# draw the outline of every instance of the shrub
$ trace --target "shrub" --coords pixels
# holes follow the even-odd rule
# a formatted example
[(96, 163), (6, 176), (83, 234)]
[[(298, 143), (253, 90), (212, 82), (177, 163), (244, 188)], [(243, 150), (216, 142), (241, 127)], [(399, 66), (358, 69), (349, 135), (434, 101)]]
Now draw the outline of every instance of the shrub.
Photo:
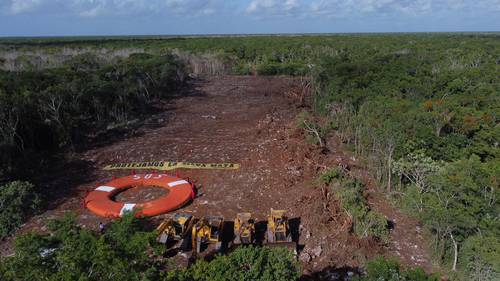
[(371, 210), (363, 194), (363, 186), (360, 182), (345, 175), (342, 171), (337, 168), (333, 168), (321, 174), (319, 180), (326, 184), (331, 184), (334, 180), (338, 180), (340, 186), (334, 190), (341, 202), (342, 208), (352, 217), (353, 225), (353, 232), (360, 237), (373, 237), (385, 243), (389, 243), (389, 231), (387, 219), (381, 214), (375, 211)]
[(258, 75), (289, 75), (293, 76), (306, 75), (308, 70), (306, 65), (299, 63), (284, 63), (269, 62), (258, 65), (256, 70)]
[(340, 188), (337, 193), (341, 201), (342, 206), (349, 214), (352, 218), (353, 224), (353, 232), (360, 237), (373, 237), (387, 244), (389, 240), (389, 230), (387, 221), (383, 215), (370, 209), (365, 199), (362, 194), (362, 188), (360, 184), (356, 182), (357, 183), (347, 185)]
[(460, 261), (461, 265), (461, 268), (466, 268), (466, 275), (464, 279), (468, 277), (468, 280), (500, 280), (500, 240), (498, 236), (490, 235), (475, 235), (470, 237), (469, 237), (464, 241), (462, 251), (462, 257)]
[(387, 259), (381, 256), (380, 256), (367, 263), (365, 267), (366, 274), (354, 280), (359, 281), (438, 281), (439, 277), (435, 275), (429, 275), (424, 272), (421, 268), (410, 269), (404, 270), (401, 269), (398, 262), (393, 259)]
[(283, 248), (251, 247), (242, 247), (237, 249), (231, 254), (224, 256), (219, 256), (210, 262), (200, 261), (190, 268), (169, 272), (163, 280), (168, 281), (218, 281), (247, 280), (256, 281), (260, 280), (264, 281), (283, 281), (296, 280), (300, 277), (298, 264), (289, 250)]
[(119, 280), (125, 281), (130, 280), (154, 280), (159, 278), (159, 266), (163, 266), (150, 250), (158, 245), (152, 238), (156, 233), (141, 231), (140, 222), (131, 215), (113, 223), (103, 236), (90, 230), (79, 227), (76, 223), (74, 215), (70, 214), (59, 220), (51, 221), (48, 226), (53, 235), (42, 235), (31, 233), (17, 237), (15, 244), (15, 253), (14, 257), (4, 258), (0, 263), (0, 272), (4, 275), (2, 281), (17, 280)]
[(377, 280), (400, 280), (400, 273), (399, 264), (395, 260), (391, 259), (386, 259), (383, 257), (378, 257), (373, 260), (367, 263), (365, 270), (366, 270), (366, 276), (365, 281)]
[(10, 234), (19, 226), (20, 226), (29, 215), (37, 211), (40, 206), (40, 198), (34, 189), (34, 187), (30, 182), (14, 181), (0, 187), (0, 239), (5, 237)]
[(337, 180), (341, 178), (342, 175), (338, 168), (331, 168), (321, 174), (319, 178), (320, 182), (324, 184), (328, 185), (334, 181), (332, 180)]
[(246, 63), (239, 63), (233, 67), (233, 72), (238, 75), (248, 75), (252, 74), (252, 67), (250, 64)]

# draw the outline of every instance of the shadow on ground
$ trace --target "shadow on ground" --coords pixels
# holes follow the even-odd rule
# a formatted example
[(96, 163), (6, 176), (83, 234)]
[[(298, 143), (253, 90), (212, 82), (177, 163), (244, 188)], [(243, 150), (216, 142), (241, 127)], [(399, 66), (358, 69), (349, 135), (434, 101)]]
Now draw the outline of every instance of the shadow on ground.
[[(195, 97), (202, 98), (208, 96), (204, 92), (197, 89), (195, 85), (206, 82), (201, 78), (196, 78), (187, 82), (184, 87), (171, 94), (158, 100), (153, 102), (153, 105), (147, 109), (145, 113), (133, 120), (121, 125), (98, 132), (94, 132), (94, 135), (88, 136), (88, 140), (81, 143), (75, 146), (74, 149), (77, 152), (81, 152), (102, 147), (109, 146), (115, 143), (131, 137), (139, 137), (144, 135), (146, 133), (142, 129), (155, 129), (164, 126), (164, 122), (167, 122), (176, 116), (172, 113), (177, 109), (170, 102), (178, 98), (191, 97)], [(157, 120), (162, 120), (162, 122), (158, 122)]]

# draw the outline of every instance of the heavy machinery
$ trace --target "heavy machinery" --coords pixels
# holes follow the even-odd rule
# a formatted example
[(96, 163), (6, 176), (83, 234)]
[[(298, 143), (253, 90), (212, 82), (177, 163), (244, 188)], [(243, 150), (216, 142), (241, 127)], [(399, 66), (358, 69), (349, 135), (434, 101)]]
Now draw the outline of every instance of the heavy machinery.
[(183, 251), (188, 251), (191, 235), (191, 231), (194, 221), (194, 217), (189, 214), (176, 213), (173, 217), (169, 217), (165, 218), (163, 222), (157, 227), (158, 235), (157, 241), (160, 243), (165, 244), (171, 249), (180, 249)]
[(271, 208), (270, 214), (268, 217), (267, 225), (267, 229), (265, 237), (265, 241), (267, 246), (281, 246), (289, 248), (295, 251), (296, 249), (296, 243), (293, 242), (289, 224), (288, 218), (285, 210), (275, 210)]
[(254, 240), (255, 228), (254, 223), (255, 223), (251, 216), (251, 213), (238, 213), (234, 222), (234, 236), (235, 234), (234, 243), (236, 245), (242, 245), (240, 244), (247, 245), (252, 244)]
[(193, 250), (196, 250), (196, 253), (201, 253), (204, 246), (208, 244), (215, 244), (215, 250), (220, 252), (222, 245), (222, 238), (224, 218), (219, 216), (205, 216), (196, 223), (192, 228), (192, 244)]

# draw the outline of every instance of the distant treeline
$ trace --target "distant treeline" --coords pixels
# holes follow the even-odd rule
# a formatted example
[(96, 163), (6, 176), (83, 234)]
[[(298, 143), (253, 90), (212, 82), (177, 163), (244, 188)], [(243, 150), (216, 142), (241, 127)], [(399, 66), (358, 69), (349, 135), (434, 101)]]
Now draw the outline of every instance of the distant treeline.
[[(309, 75), (311, 68), (326, 57), (337, 56), (345, 52), (355, 52), (362, 51), (369, 55), (371, 51), (377, 52), (394, 51), (406, 48), (419, 47), (427, 48), (431, 51), (443, 42), (454, 44), (463, 40), (492, 47), (500, 35), (495, 33), (469, 33), (409, 34), (358, 34), (314, 35), (252, 36), (244, 37), (240, 36), (176, 37), (165, 36), (95, 37), (72, 37), (50, 38), (6, 38), (0, 41), (0, 69), (13, 65), (20, 69), (58, 65), (58, 61), (67, 59), (66, 53), (81, 53), (92, 52), (97, 55), (105, 55), (107, 60), (121, 50), (134, 49), (153, 54), (180, 53), (203, 58), (203, 62), (197, 59), (193, 63), (211, 63), (219, 69), (210, 71), (209, 74), (241, 74), (286, 75)], [(32, 64), (28, 61), (40, 61), (41, 63)]]

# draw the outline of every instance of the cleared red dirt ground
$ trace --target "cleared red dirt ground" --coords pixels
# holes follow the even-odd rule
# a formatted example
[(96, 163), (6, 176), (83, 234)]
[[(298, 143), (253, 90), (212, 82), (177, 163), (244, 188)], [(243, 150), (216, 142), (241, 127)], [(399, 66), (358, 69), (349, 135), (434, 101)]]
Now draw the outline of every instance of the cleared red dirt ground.
[[(200, 162), (218, 162), (241, 163), (241, 169), (236, 171), (206, 170), (179, 170), (181, 177), (188, 177), (196, 183), (200, 196), (189, 205), (179, 210), (200, 217), (206, 215), (221, 215), (232, 221), (238, 212), (250, 212), (259, 220), (264, 220), (270, 208), (288, 210), (290, 217), (296, 220), (302, 252), (304, 273), (312, 278), (333, 278), (336, 272), (354, 270), (363, 262), (379, 254), (395, 255), (407, 264), (424, 266), (428, 270), (431, 266), (424, 239), (420, 236), (418, 222), (408, 218), (389, 205), (375, 191), (371, 191), (370, 203), (394, 222), (393, 240), (387, 248), (369, 239), (360, 240), (349, 233), (349, 222), (334, 196), (317, 185), (316, 174), (326, 167), (341, 164), (351, 166), (365, 182), (370, 180), (349, 156), (341, 151), (341, 145), (333, 137), (327, 142), (328, 152), (307, 143), (301, 130), (297, 128), (295, 118), (303, 105), (299, 99), (301, 89), (297, 79), (281, 77), (250, 77), (222, 76), (193, 81), (182, 96), (160, 105), (160, 111), (141, 125), (114, 135), (112, 139), (99, 138), (91, 142), (95, 145), (87, 150), (67, 156), (69, 163), (53, 166), (54, 174), (45, 176), (46, 188), (59, 195), (46, 212), (31, 219), (20, 229), (19, 234), (31, 229), (45, 230), (45, 224), (48, 219), (62, 216), (63, 212), (72, 211), (76, 213), (81, 224), (91, 228), (97, 228), (99, 222), (108, 220), (97, 217), (83, 208), (81, 200), (87, 192), (115, 176), (127, 175), (130, 171), (102, 171), (106, 164), (160, 160)], [(164, 194), (159, 188), (133, 188), (119, 195), (117, 200), (131, 202), (145, 200)], [(11, 240), (2, 243), (2, 254), (11, 254)]]

